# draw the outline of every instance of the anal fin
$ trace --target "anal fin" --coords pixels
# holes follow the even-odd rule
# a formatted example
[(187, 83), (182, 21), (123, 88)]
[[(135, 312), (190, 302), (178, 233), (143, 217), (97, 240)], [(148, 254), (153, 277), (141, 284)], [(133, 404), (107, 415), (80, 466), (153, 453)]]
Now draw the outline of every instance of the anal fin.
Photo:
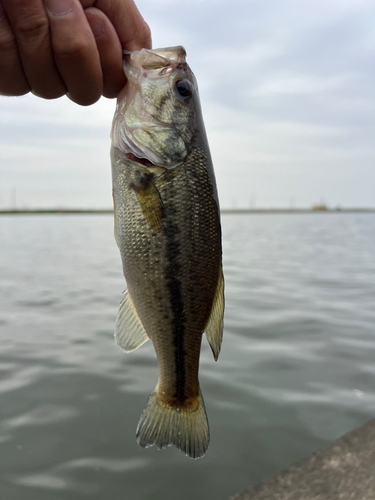
[(125, 296), (121, 302), (115, 326), (115, 339), (120, 347), (127, 352), (130, 352), (136, 349), (146, 342), (149, 338), (146, 333), (140, 320), (128, 291), (127, 289), (124, 293)]
[(212, 306), (210, 316), (204, 330), (214, 356), (215, 361), (217, 361), (220, 351), (223, 334), (223, 325), (224, 303), (224, 280), (222, 268), (220, 270), (218, 282)]

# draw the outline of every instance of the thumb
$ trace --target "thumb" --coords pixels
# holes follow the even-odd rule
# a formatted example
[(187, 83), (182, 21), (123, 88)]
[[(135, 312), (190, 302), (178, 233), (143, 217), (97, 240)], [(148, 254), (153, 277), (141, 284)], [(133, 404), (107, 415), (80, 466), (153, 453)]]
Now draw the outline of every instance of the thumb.
[(151, 48), (152, 44), (150, 28), (143, 18), (133, 0), (80, 0), (84, 9), (95, 6), (95, 8), (100, 10), (108, 17), (115, 29), (119, 38), (122, 48), (132, 51), (139, 50), (142, 48)]

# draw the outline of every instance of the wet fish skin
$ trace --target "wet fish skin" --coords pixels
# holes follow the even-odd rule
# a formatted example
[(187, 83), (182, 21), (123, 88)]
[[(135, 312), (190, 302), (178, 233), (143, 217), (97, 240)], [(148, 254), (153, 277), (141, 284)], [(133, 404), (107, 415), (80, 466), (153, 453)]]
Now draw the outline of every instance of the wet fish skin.
[[(156, 352), (159, 368), (159, 381), (142, 414), (137, 431), (138, 442), (143, 448), (155, 444), (161, 449), (173, 444), (192, 458), (203, 456), (209, 444), (209, 428), (198, 379), (199, 361), (202, 334), (205, 330), (216, 360), (220, 350), (224, 301), (220, 217), (214, 173), (200, 109), (198, 91), (194, 76), (184, 61), (184, 49), (179, 47), (148, 51), (138, 51), (125, 69), (131, 89), (125, 90), (125, 106), (120, 99), (112, 133), (113, 144), (111, 151), (116, 240), (120, 249), (127, 289), (116, 323), (116, 338), (121, 347), (130, 352), (151, 337)], [(129, 122), (137, 123), (137, 105), (139, 114), (146, 118), (140, 126), (141, 130), (123, 144), (119, 135), (129, 133)], [(185, 101), (176, 96), (176, 79), (184, 79), (192, 91), (192, 97)], [(164, 82), (161, 78), (156, 88), (154, 72), (138, 81), (145, 66), (152, 72), (170, 69)], [(125, 126), (125, 131), (119, 132), (129, 109), (132, 115)], [(155, 164), (150, 163), (156, 157), (160, 160)], [(144, 157), (136, 157), (140, 150)], [(155, 141), (159, 142), (151, 153)]]

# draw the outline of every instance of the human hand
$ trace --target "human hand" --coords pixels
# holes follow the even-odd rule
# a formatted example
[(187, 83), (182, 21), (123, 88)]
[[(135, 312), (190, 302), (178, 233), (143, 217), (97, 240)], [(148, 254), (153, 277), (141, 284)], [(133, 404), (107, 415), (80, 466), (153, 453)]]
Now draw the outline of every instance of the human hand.
[(151, 48), (151, 32), (132, 0), (0, 0), (0, 95), (17, 96), (31, 92), (37, 96), (47, 99), (58, 98), (65, 94), (73, 101), (81, 105), (91, 105), (102, 96), (115, 98), (125, 84), (126, 79), (122, 69), (122, 49), (137, 50), (144, 47)]

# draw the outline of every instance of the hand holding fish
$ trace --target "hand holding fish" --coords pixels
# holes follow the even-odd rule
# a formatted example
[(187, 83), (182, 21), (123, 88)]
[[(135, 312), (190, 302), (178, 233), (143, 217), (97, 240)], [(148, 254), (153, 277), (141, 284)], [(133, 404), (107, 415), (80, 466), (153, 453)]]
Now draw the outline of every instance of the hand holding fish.
[(127, 82), (122, 69), (122, 49), (134, 50), (151, 47), (151, 37), (149, 28), (132, 0), (43, 0), (0, 0), (0, 95), (17, 96), (31, 92), (40, 97), (47, 99), (54, 99), (66, 94), (73, 101), (81, 105), (91, 105), (103, 95), (107, 97), (115, 97)]

